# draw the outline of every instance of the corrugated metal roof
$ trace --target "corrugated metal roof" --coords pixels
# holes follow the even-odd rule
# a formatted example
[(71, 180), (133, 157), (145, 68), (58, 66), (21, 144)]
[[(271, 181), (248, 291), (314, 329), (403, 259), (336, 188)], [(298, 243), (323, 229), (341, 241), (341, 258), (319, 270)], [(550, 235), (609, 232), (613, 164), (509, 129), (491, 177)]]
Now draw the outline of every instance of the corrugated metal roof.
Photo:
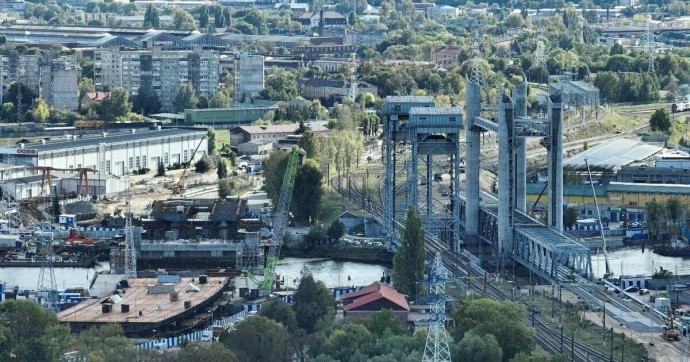
[(690, 194), (690, 185), (672, 184), (653, 184), (633, 183), (611, 182), (608, 186), (608, 192), (627, 192), (646, 193), (669, 194)]
[(571, 167), (579, 169), (585, 168), (585, 158), (589, 164), (590, 168), (601, 169), (617, 169), (623, 166), (646, 159), (661, 151), (662, 147), (647, 144), (638, 141), (627, 139), (617, 139), (602, 143), (570, 158), (563, 162), (564, 167)]
[(415, 115), (457, 115), (461, 114), (461, 109), (458, 107), (412, 107), (409, 112), (410, 116)]
[(388, 96), (385, 98), (385, 102), (402, 103), (434, 103), (434, 96)]

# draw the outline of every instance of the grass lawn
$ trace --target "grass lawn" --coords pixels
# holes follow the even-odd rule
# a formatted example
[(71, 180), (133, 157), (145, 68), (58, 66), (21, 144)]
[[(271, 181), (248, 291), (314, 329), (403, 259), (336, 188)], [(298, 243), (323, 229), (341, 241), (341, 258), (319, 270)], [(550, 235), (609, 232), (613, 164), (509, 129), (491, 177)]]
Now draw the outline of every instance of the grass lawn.
[(341, 197), (335, 190), (326, 188), (322, 198), (321, 215), (320, 220), (325, 226), (330, 225), (343, 211), (349, 211), (357, 215), (361, 215), (363, 214), (360, 206)]

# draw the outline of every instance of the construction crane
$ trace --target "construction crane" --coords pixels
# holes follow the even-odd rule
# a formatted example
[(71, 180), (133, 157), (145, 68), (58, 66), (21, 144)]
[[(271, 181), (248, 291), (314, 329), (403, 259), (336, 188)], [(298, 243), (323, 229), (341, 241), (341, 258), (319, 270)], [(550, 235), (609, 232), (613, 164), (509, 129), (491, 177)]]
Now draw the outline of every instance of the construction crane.
[(604, 253), (606, 273), (605, 272), (604, 278), (607, 278), (613, 275), (613, 273), (610, 267), (605, 236), (603, 226), (601, 215), (597, 200), (593, 181), (589, 165), (587, 159), (584, 159), (588, 174), (589, 182), (591, 186), (593, 198), (597, 214), (598, 221), (602, 240), (602, 249)]
[(298, 147), (293, 147), (289, 155), (277, 206), (274, 213), (273, 228), (273, 235), (269, 246), (266, 264), (264, 271), (264, 279), (260, 280), (250, 273), (248, 269), (243, 270), (243, 273), (258, 286), (261, 295), (267, 295), (273, 288), (275, 268), (279, 257), (284, 234), (288, 221), (289, 208), (292, 196), (300, 151)]
[(189, 160), (184, 163), (185, 165), (184, 169), (178, 181), (173, 187), (173, 194), (179, 194), (181, 193), (183, 188), (182, 185), (183, 180), (189, 169), (193, 160), (195, 155), (206, 138), (206, 136), (202, 137), (202, 138), (192, 154), (191, 155), (189, 159)]

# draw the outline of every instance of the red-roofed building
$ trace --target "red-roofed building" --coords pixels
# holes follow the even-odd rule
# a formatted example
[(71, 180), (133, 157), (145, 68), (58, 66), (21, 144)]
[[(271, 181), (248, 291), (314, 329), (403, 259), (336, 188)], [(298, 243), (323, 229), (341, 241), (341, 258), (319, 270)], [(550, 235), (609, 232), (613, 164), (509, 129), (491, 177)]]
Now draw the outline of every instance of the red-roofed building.
[(84, 95), (81, 99), (81, 107), (84, 109), (89, 109), (89, 106), (94, 103), (100, 103), (111, 96), (111, 92), (89, 92)]
[(393, 288), (384, 283), (376, 282), (358, 291), (342, 295), (339, 299), (343, 305), (343, 314), (346, 319), (363, 318), (368, 318), (371, 314), (376, 313), (384, 309), (390, 309), (394, 315), (400, 319), (403, 328), (407, 328), (408, 317), (410, 308), (404, 295), (400, 294)]

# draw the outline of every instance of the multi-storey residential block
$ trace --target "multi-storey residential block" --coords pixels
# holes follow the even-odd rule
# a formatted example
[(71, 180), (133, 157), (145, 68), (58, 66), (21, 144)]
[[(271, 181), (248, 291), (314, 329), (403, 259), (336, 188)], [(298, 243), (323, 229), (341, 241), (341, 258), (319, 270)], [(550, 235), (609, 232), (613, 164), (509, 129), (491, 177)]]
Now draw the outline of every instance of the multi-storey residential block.
[(264, 88), (264, 57), (261, 55), (251, 55), (239, 53), (235, 54), (234, 77), (234, 100), (240, 100), (244, 97), (250, 97), (252, 94), (261, 92)]
[(219, 84), (219, 52), (212, 50), (203, 50), (199, 47), (189, 50), (166, 50), (159, 47), (154, 47), (150, 49), (132, 50), (122, 50), (118, 48), (99, 49), (94, 51), (95, 69), (95, 86), (98, 91), (107, 91), (117, 87), (126, 88), (131, 95), (136, 95), (140, 92), (154, 93), (159, 97), (163, 111), (170, 111), (174, 109), (174, 104), (179, 86), (185, 83), (192, 84), (197, 96), (211, 97), (217, 93)]
[(72, 110), (78, 108), (78, 88), (79, 68), (72, 62), (60, 58), (49, 63), (47, 62), (41, 66), (40, 97), (44, 99), (50, 107), (57, 109), (65, 109)]

